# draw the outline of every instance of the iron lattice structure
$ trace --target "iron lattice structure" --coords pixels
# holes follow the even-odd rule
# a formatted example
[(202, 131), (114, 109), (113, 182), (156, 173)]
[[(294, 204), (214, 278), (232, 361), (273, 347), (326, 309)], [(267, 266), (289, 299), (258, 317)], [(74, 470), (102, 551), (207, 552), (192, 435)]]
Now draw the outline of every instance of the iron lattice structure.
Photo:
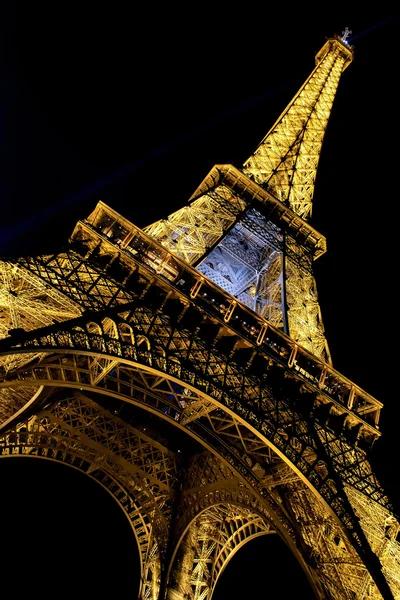
[(82, 471), (108, 489), (128, 517), (138, 544), (141, 564), (140, 598), (210, 600), (219, 577), (234, 553), (257, 535), (280, 535), (303, 568), (318, 599), (400, 599), (400, 565), (399, 522), (369, 463), (369, 448), (380, 435), (378, 426), (381, 403), (334, 369), (326, 343), (312, 269), (313, 261), (326, 251), (326, 239), (308, 223), (321, 144), (341, 74), (351, 61), (354, 53), (344, 37), (329, 39), (316, 57), (316, 68), (242, 169), (222, 164), (212, 169), (184, 208), (142, 230), (101, 202), (87, 219), (78, 222), (64, 251), (49, 255), (2, 260), (0, 368), (1, 416), (0, 452), (2, 457), (29, 456), (64, 462)]

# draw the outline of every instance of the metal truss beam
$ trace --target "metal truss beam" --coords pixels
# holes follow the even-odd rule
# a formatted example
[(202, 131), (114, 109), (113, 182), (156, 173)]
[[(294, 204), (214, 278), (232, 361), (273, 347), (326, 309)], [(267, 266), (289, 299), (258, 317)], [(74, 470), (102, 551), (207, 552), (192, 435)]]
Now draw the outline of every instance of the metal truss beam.
[(340, 38), (336, 37), (327, 41), (317, 56), (317, 65), (305, 83), (262, 141), (254, 153), (244, 164), (244, 172), (250, 176), (261, 185), (272, 191), (281, 201), (288, 204), (296, 213), (306, 219), (311, 213), (315, 179), (323, 138), (342, 71), (351, 63), (353, 56), (352, 48)]
[[(168, 369), (167, 353), (173, 349), (175, 375), (177, 358), (181, 362), (180, 384), (191, 389), (202, 391), (209, 401), (214, 400), (217, 407), (233, 412), (243, 425), (257, 431), (260, 437), (295, 468), (303, 478), (317, 490), (346, 528), (354, 546), (375, 573), (375, 577), (379, 577), (372, 552), (343, 488), (343, 483), (347, 482), (387, 506), (387, 501), (373, 476), (364, 452), (350, 445), (343, 435), (321, 425), (317, 426), (292, 400), (285, 399), (284, 388), (271, 389), (271, 370), (267, 379), (250, 376), (231, 360), (230, 361), (192, 333), (188, 339), (186, 331), (168, 331), (168, 319), (150, 317), (149, 310), (142, 307), (130, 311), (128, 320), (118, 318), (112, 331), (131, 328), (134, 344), (121, 343), (121, 337), (116, 338), (90, 333), (81, 318), (78, 328), (73, 320), (69, 329), (62, 331), (56, 328), (26, 334), (22, 347), (29, 352), (32, 345), (44, 351), (67, 349), (86, 354), (99, 354), (118, 357), (124, 361), (141, 361), (145, 370)], [(60, 376), (60, 371), (39, 364), (32, 369), (41, 385), (47, 380), (51, 380), (53, 386), (59, 376), (63, 385), (68, 387), (71, 377)], [(18, 375), (24, 383), (32, 377), (30, 383), (36, 380), (23, 368)], [(77, 384), (90, 385), (90, 369), (89, 377), (78, 374)], [(168, 339), (168, 348), (160, 345), (163, 339)], [(138, 339), (145, 337), (148, 343), (138, 343)], [(158, 349), (150, 342), (157, 339)], [(210, 379), (207, 374), (209, 368), (213, 374)], [(88, 319), (86, 326), (95, 321)]]
[[(0, 417), (0, 453), (4, 456), (37, 456), (68, 463), (100, 481), (121, 504), (133, 526), (141, 557), (141, 599), (163, 597), (168, 591), (168, 599), (210, 600), (221, 572), (235, 552), (255, 536), (275, 532), (282, 536), (304, 569), (318, 597), (351, 600), (364, 598), (392, 600), (400, 596), (400, 564), (399, 523), (368, 461), (369, 449), (379, 434), (378, 423), (382, 404), (333, 369), (325, 337), (311, 264), (326, 250), (326, 239), (306, 222), (311, 212), (315, 176), (323, 138), (340, 76), (354, 56), (345, 36), (328, 40), (317, 56), (317, 67), (242, 169), (226, 165), (215, 165), (191, 198), (188, 205), (142, 231), (100, 201), (88, 219), (78, 222), (65, 252), (46, 256), (11, 259), (0, 264)], [(184, 433), (185, 455), (174, 445), (175, 435), (165, 444), (158, 438), (164, 430)], [(138, 413), (156, 421), (156, 433), (131, 426)]]
[(157, 597), (160, 583), (161, 559), (165, 551), (169, 534), (171, 501), (175, 493), (172, 485), (176, 480), (176, 466), (173, 453), (144, 433), (128, 425), (79, 392), (65, 397), (10, 429), (0, 437), (0, 457), (26, 456), (44, 458), (69, 465), (92, 477), (108, 490), (124, 511), (132, 527), (138, 546), (141, 570), (140, 598)]

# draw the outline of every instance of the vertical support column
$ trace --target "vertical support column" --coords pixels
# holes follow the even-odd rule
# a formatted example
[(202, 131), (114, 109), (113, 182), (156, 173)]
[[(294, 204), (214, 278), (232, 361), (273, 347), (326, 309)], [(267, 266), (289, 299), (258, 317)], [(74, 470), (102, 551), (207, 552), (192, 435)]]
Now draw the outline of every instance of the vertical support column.
[(331, 362), (330, 355), (322, 321), (315, 281), (312, 270), (312, 259), (299, 244), (288, 236), (285, 236), (284, 266), (282, 270), (284, 291), (285, 314), (287, 318), (288, 331), (291, 338), (316, 356), (329, 363)]
[(196, 547), (199, 525), (195, 521), (190, 528), (181, 544), (174, 562), (174, 566), (169, 579), (166, 597), (167, 600), (185, 600), (190, 597), (189, 593), (191, 588), (192, 573), (193, 571), (196, 552)]
[(159, 600), (160, 590), (161, 566), (157, 543), (154, 543), (148, 555), (143, 569), (143, 573), (139, 593), (138, 600)]
[(286, 287), (286, 235), (283, 231), (282, 255), (281, 260), (282, 261), (281, 282), (281, 298), (282, 314), (284, 329), (284, 334), (289, 335), (288, 310), (287, 296)]

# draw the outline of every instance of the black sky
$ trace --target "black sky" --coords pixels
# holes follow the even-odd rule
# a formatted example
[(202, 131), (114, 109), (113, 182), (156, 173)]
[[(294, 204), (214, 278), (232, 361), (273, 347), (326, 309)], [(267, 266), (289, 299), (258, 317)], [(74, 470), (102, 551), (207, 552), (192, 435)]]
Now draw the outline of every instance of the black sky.
[[(3, 21), (2, 86), (0, 101), (2, 218), (0, 224), (0, 250), (2, 256), (40, 253), (59, 249), (67, 240), (77, 220), (86, 217), (100, 199), (142, 227), (181, 207), (215, 163), (243, 164), (314, 67), (314, 57), (327, 37), (351, 27), (356, 59), (342, 77), (325, 138), (317, 178), (312, 225), (327, 236), (328, 253), (317, 261), (315, 269), (322, 313), (335, 368), (384, 403), (381, 422), (382, 439), (374, 447), (372, 461), (387, 492), (400, 514), (398, 429), (399, 405), (397, 379), (398, 366), (397, 233), (397, 143), (399, 132), (396, 90), (398, 74), (398, 17), (382, 15), (363, 20), (344, 17), (288, 20), (284, 14), (275, 17), (262, 8), (245, 15), (225, 6), (207, 12), (198, 5), (185, 12), (153, 7), (146, 13), (133, 8), (75, 9), (57, 4), (54, 8), (31, 6), (9, 10)], [(36, 485), (32, 467), (22, 469), (13, 480), (13, 470), (0, 464), (8, 511), (17, 506), (10, 523), (36, 539), (49, 527), (45, 514), (51, 514), (51, 528), (58, 529), (66, 514), (65, 507), (57, 512), (53, 506), (65, 498), (75, 521), (80, 516), (71, 509), (89, 494), (84, 483), (54, 469)], [(112, 522), (110, 505), (104, 511), (93, 486), (92, 512), (101, 516), (102, 527)], [(109, 548), (118, 544), (134, 553), (125, 532), (117, 534), (117, 542), (104, 542)], [(99, 543), (78, 542), (81, 525), (72, 526), (77, 542), (91, 554)], [(17, 502), (8, 490), (10, 485), (21, 492)], [(45, 485), (51, 479), (55, 496)], [(33, 517), (26, 507), (34, 505)], [(128, 566), (117, 562), (125, 573)], [(22, 525), (21, 512), (28, 515)], [(38, 499), (42, 489), (46, 500)]]

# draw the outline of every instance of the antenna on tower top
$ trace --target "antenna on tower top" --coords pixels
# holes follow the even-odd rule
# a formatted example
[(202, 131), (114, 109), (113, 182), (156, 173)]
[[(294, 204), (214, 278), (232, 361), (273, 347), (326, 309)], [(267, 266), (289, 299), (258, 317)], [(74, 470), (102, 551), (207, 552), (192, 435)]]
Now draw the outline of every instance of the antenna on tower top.
[(352, 33), (352, 32), (347, 26), (344, 31), (342, 33), (342, 38), (341, 38), (344, 43), (348, 44), (348, 41), (347, 41), (349, 37)]

